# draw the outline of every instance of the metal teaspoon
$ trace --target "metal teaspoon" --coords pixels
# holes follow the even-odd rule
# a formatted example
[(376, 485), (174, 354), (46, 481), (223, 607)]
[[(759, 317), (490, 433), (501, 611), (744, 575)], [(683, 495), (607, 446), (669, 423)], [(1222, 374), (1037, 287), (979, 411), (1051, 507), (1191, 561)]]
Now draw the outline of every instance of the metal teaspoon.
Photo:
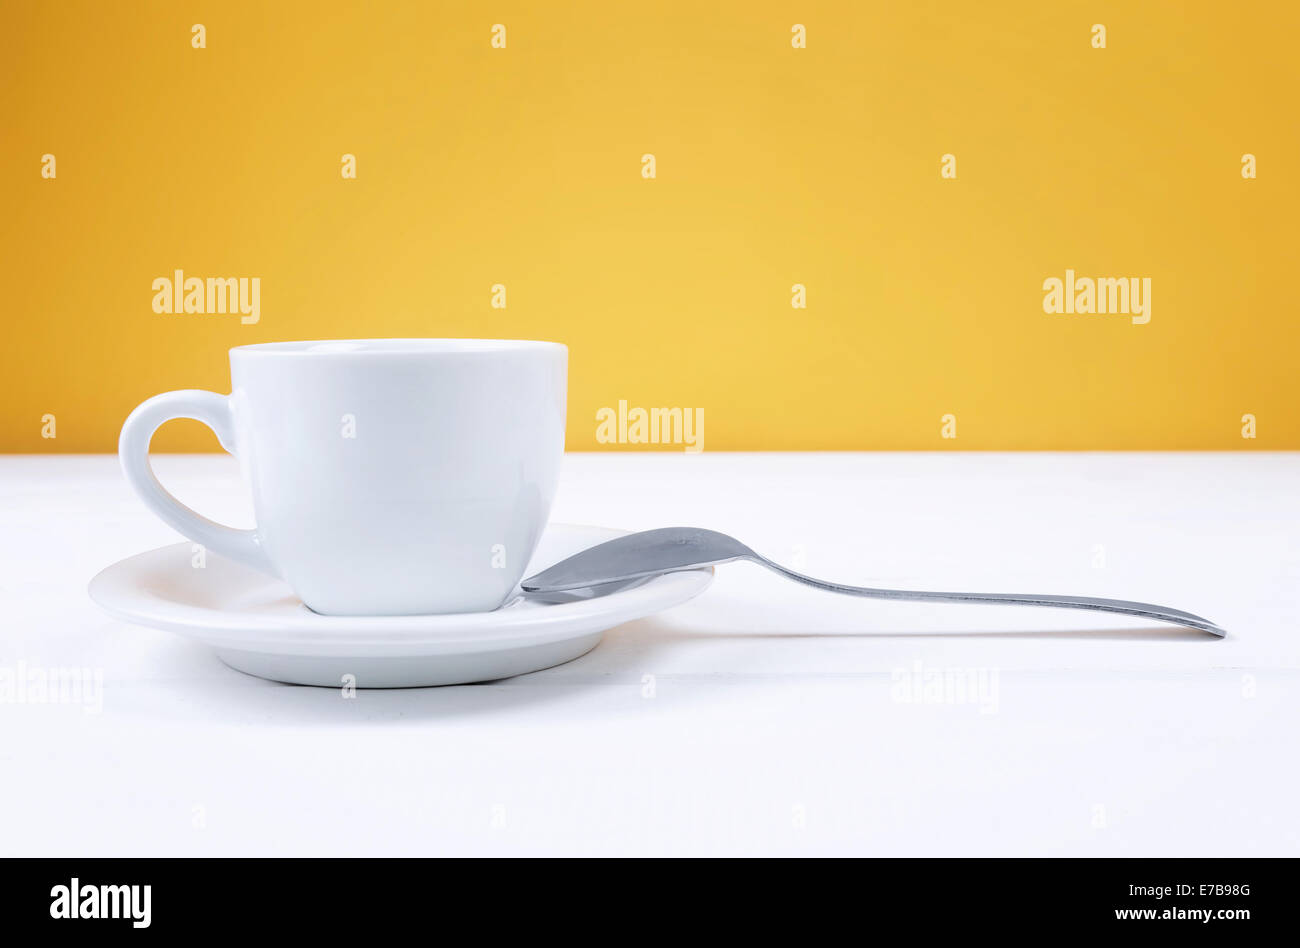
[(1172, 608), (1132, 601), (1077, 596), (893, 590), (860, 587), (828, 582), (795, 572), (760, 555), (730, 536), (711, 530), (677, 527), (644, 531), (605, 542), (570, 557), (522, 581), (521, 588), (527, 593), (551, 594), (743, 560), (754, 562), (797, 582), (827, 591), (872, 598), (891, 600), (1013, 604), (1082, 609), (1116, 613), (1163, 621), (1225, 637), (1225, 629), (1201, 617)]

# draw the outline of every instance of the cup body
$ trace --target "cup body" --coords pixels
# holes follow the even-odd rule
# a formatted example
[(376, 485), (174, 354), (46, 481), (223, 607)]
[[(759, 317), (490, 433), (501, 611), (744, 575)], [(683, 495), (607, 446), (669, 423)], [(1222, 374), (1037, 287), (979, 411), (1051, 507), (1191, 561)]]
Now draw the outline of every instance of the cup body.
[(310, 609), (327, 615), (384, 615), (484, 611), (499, 607), (518, 582), (547, 522), (563, 454), (568, 350), (560, 344), (533, 341), (429, 339), (276, 343), (232, 348), (230, 410), (234, 452), (252, 489), (258, 539), (267, 559)]

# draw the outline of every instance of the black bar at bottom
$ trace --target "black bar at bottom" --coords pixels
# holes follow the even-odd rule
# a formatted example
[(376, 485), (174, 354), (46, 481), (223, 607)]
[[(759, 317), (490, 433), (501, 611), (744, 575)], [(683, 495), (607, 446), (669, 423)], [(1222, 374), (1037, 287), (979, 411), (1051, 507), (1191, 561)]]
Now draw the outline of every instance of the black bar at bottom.
[(1209, 859), (693, 860), (543, 860), (321, 859), (145, 859), (11, 859), (4, 861), (0, 905), (6, 935), (73, 933), (243, 934), (267, 929), (324, 937), (434, 932), (446, 925), (533, 925), (536, 938), (579, 933), (616, 938), (638, 931), (667, 938), (699, 931), (701, 918), (710, 930), (785, 923), (822, 931), (827, 924), (846, 924), (863, 936), (901, 926), (917, 935), (1034, 932), (1118, 932), (1183, 934), (1197, 929), (1227, 937), (1290, 925), (1295, 860)]

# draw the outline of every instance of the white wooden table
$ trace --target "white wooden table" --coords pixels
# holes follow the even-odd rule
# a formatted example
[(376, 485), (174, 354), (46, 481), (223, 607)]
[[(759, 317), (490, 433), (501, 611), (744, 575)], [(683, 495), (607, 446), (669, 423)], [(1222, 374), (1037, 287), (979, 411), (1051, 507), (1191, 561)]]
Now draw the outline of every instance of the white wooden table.
[[(1228, 627), (1229, 640), (1092, 613), (1020, 608), (880, 603), (818, 594), (741, 563), (723, 567), (704, 596), (667, 614), (614, 629), (588, 657), (552, 670), (489, 685), (359, 693), (276, 685), (236, 673), (188, 640), (109, 619), (84, 594), (88, 578), (111, 561), (178, 539), (129, 494), (113, 457), (0, 457), (0, 669), (82, 667), (103, 672), (101, 705), (0, 702), (0, 853), (8, 855), (324, 854), (902, 854), (1252, 855), (1300, 853), (1296, 790), (1300, 687), (1300, 454), (631, 454), (569, 455), (553, 519), (630, 528), (699, 524), (731, 533), (773, 558), (820, 577), (887, 586), (1063, 592), (1149, 600), (1202, 614)], [(156, 457), (159, 476), (185, 501), (216, 520), (252, 523), (235, 463), (225, 456)]]

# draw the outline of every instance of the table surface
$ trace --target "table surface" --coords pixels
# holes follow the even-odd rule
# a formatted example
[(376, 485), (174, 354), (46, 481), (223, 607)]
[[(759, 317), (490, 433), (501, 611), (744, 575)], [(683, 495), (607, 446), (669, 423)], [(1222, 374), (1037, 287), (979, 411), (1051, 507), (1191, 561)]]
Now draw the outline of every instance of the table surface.
[[(596, 651), (562, 667), (487, 685), (364, 692), (347, 701), (335, 690), (278, 685), (229, 670), (202, 646), (165, 632), (125, 624), (99, 612), (84, 592), (91, 575), (120, 558), (179, 539), (131, 496), (112, 456), (0, 457), (0, 670), (26, 667), (103, 669), (102, 707), (0, 702), (0, 806), (7, 815), (0, 853), (15, 855), (719, 854), (1300, 855), (1295, 787), (1300, 696), (1300, 454), (725, 454), (613, 453), (567, 455), (552, 519), (629, 528), (695, 524), (731, 533), (779, 562), (834, 581), (917, 588), (1063, 592), (1154, 601), (1207, 616), (1230, 630), (1227, 640), (1116, 616), (1014, 607), (874, 602), (816, 592), (742, 563), (720, 567), (714, 586), (688, 605), (611, 630)], [(251, 525), (248, 500), (230, 457), (157, 456), (157, 474), (183, 500), (216, 520)]]

